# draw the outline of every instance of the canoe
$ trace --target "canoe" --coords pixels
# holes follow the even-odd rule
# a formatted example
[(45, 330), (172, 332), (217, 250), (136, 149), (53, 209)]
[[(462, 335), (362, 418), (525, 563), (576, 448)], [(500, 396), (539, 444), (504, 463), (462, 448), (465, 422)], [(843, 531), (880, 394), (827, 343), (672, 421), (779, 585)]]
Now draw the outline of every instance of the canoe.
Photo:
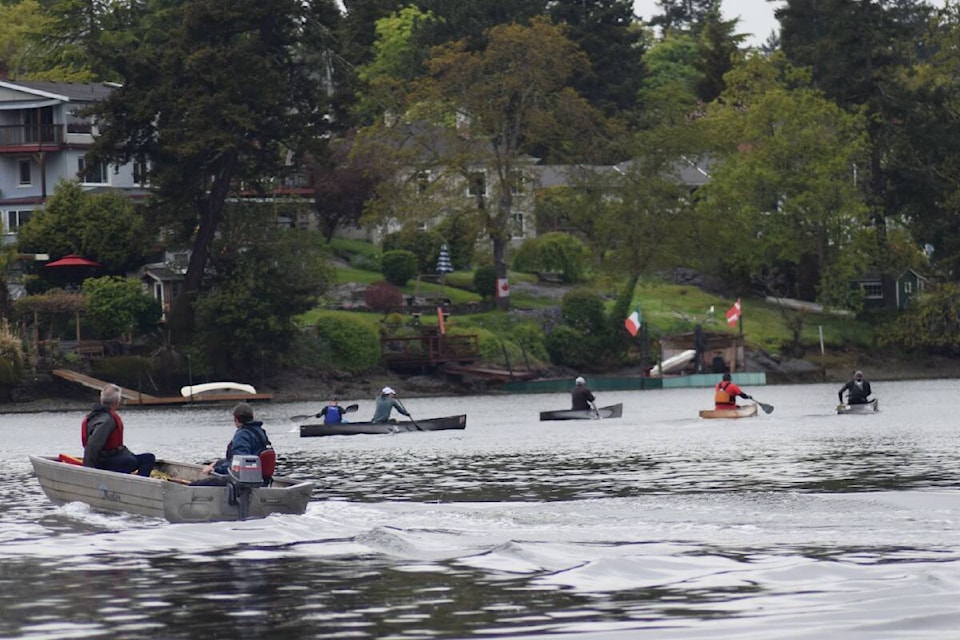
[(747, 404), (739, 406), (735, 409), (721, 409), (703, 410), (699, 411), (699, 417), (705, 419), (731, 419), (751, 417), (756, 416), (758, 411), (758, 404)]
[(878, 411), (878, 398), (875, 398), (866, 403), (860, 404), (841, 404), (837, 406), (837, 413), (839, 414), (856, 413), (854, 414), (870, 413)]
[(62, 456), (30, 456), (34, 471), (44, 492), (53, 503), (60, 505), (72, 502), (83, 502), (98, 510), (129, 513), (165, 519), (174, 523), (242, 520), (242, 510), (248, 518), (261, 518), (273, 514), (303, 514), (312, 495), (314, 483), (276, 475), (270, 487), (259, 486), (249, 489), (249, 504), (231, 498), (231, 486), (188, 486), (184, 483), (203, 477), (201, 465), (157, 459), (153, 477), (149, 478), (86, 467), (76, 463), (76, 457)]
[(300, 426), (300, 437), (313, 437), (339, 435), (384, 434), (417, 431), (432, 431), (456, 429), (464, 429), (466, 425), (466, 414), (410, 421), (398, 421), (383, 423), (361, 422), (355, 422), (332, 424), (305, 424)]
[(221, 394), (230, 394), (237, 393), (256, 394), (256, 389), (251, 385), (242, 383), (228, 382), (213, 382), (181, 387), (180, 392), (183, 397), (199, 396)]
[(595, 411), (591, 409), (585, 410), (557, 410), (540, 412), (540, 421), (557, 420), (591, 420), (613, 418), (618, 418), (622, 417), (622, 402), (617, 404), (604, 407), (600, 407)]

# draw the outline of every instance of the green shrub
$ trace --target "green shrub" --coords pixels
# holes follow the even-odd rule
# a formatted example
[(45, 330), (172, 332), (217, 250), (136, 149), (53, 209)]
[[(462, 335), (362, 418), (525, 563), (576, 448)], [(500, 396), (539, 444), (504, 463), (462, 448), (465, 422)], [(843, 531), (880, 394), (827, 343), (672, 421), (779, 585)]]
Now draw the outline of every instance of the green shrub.
[(390, 234), (385, 237), (383, 243), (383, 252), (401, 250), (408, 251), (416, 256), (417, 264), (417, 273), (433, 273), (435, 269), (443, 240), (440, 234), (435, 231), (428, 231), (420, 229), (413, 229)]
[(523, 352), (527, 354), (528, 359), (534, 359), (540, 361), (549, 361), (549, 355), (546, 349), (546, 340), (543, 330), (538, 324), (531, 322), (524, 322), (518, 324), (513, 328), (512, 333), (513, 340), (522, 347)]
[(330, 315), (321, 315), (317, 320), (314, 333), (319, 343), (319, 349), (317, 365), (324, 369), (352, 373), (362, 373), (378, 366), (380, 359), (380, 342), (376, 330), (367, 324), (345, 317)]
[(83, 282), (82, 290), (86, 298), (86, 319), (98, 332), (101, 337), (106, 339), (115, 338), (132, 332), (147, 333), (155, 329), (162, 315), (162, 310), (158, 301), (144, 291), (143, 285), (139, 280), (114, 276), (87, 279)]
[(496, 290), (496, 272), (494, 266), (481, 266), (475, 270), (473, 277), (473, 282), (474, 290), (485, 299), (494, 297)]
[(388, 282), (399, 287), (405, 286), (410, 279), (418, 273), (418, 264), (416, 255), (410, 251), (404, 250), (392, 250), (384, 253), (381, 260), (381, 271)]
[(21, 380), (24, 361), (24, 355), (21, 341), (10, 329), (5, 319), (0, 322), (0, 384), (15, 384)]
[(515, 270), (528, 273), (539, 272), (553, 272), (560, 273), (564, 282), (572, 283), (583, 280), (585, 267), (589, 252), (585, 245), (576, 237), (560, 232), (552, 232), (523, 242), (514, 255), (512, 265)]
[(466, 270), (473, 263), (475, 250), (480, 233), (480, 229), (476, 221), (476, 217), (462, 213), (459, 213), (445, 217), (435, 228), (447, 245), (452, 265), (455, 270)]
[(545, 345), (551, 361), (555, 364), (582, 370), (596, 369), (602, 361), (599, 341), (596, 337), (585, 336), (572, 327), (565, 325), (559, 325), (546, 338)]
[(589, 290), (581, 288), (569, 291), (564, 296), (561, 303), (561, 315), (564, 323), (584, 335), (602, 335), (606, 328), (606, 315), (603, 302), (599, 295)]

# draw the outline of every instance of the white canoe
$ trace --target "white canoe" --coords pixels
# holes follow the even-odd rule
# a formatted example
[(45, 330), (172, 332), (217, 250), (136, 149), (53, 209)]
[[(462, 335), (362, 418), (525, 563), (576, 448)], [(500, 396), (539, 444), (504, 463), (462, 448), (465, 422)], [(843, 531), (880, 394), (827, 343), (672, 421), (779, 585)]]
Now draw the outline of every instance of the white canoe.
[(875, 398), (866, 403), (860, 404), (842, 404), (838, 405), (836, 410), (838, 414), (843, 414), (854, 413), (858, 414), (865, 413), (872, 413), (878, 411), (878, 399)]
[[(74, 502), (85, 503), (98, 510), (130, 513), (166, 519), (171, 522), (202, 522), (240, 520), (240, 504), (231, 504), (229, 486), (189, 486), (185, 483), (202, 477), (202, 465), (161, 460), (157, 460), (155, 470), (165, 478), (150, 478), (86, 467), (76, 463), (76, 458), (62, 456), (30, 456), (34, 471), (44, 492), (52, 502), (59, 505)], [(276, 475), (270, 486), (251, 489), (247, 518), (262, 518), (274, 513), (303, 514), (312, 495), (314, 483)]]
[(214, 382), (182, 387), (180, 391), (183, 397), (190, 397), (208, 395), (241, 393), (256, 394), (256, 389), (251, 385), (242, 383), (228, 382)]
[(758, 411), (758, 404), (747, 404), (739, 406), (735, 409), (721, 409), (703, 410), (699, 411), (699, 417), (706, 419), (731, 419), (751, 417), (756, 416)]

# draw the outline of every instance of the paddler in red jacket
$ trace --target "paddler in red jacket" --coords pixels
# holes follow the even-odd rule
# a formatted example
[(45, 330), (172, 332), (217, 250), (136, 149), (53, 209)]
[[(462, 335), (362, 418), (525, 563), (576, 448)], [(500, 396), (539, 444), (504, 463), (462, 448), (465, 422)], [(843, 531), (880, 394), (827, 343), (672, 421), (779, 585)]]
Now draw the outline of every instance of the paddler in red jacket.
[(737, 396), (751, 401), (752, 397), (743, 392), (741, 388), (732, 382), (731, 373), (724, 373), (721, 380), (715, 387), (715, 409), (737, 409), (736, 400)]
[(134, 454), (124, 445), (124, 427), (122, 419), (117, 412), (120, 405), (122, 394), (121, 388), (114, 384), (107, 384), (100, 392), (100, 403), (83, 419), (81, 437), (84, 448), (84, 466), (125, 473), (136, 471), (140, 476), (149, 477), (155, 463), (155, 455), (151, 453)]

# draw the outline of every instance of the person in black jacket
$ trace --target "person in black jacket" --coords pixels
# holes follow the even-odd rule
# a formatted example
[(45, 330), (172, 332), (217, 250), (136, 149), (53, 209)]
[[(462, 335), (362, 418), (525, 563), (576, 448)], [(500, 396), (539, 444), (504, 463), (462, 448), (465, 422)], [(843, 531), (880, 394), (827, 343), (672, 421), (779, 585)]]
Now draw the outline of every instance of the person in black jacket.
[(846, 391), (848, 395), (846, 404), (854, 405), (855, 404), (865, 404), (869, 402), (869, 397), (871, 393), (871, 387), (869, 382), (864, 379), (862, 371), (854, 371), (853, 378), (842, 387), (839, 392), (839, 400), (840, 404), (844, 404), (843, 394)]
[(595, 402), (595, 396), (586, 386), (586, 380), (582, 377), (575, 378), (575, 386), (571, 393), (572, 405), (572, 410), (590, 410), (593, 408), (590, 403)]

